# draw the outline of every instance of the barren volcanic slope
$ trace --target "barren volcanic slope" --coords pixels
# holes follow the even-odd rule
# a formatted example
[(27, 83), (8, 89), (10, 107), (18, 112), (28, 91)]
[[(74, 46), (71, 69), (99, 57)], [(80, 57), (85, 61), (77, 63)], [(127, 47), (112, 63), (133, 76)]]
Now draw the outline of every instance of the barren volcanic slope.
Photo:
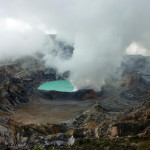
[(150, 0), (47, 0), (0, 0), (0, 150), (150, 150)]
[[(134, 149), (141, 148), (142, 144), (146, 145), (150, 139), (149, 134), (150, 123), (149, 121), (150, 111), (149, 106), (150, 76), (149, 67), (150, 57), (138, 56), (126, 56), (123, 61), (121, 68), (123, 68), (122, 75), (118, 76), (119, 72), (114, 76), (107, 80), (106, 84), (102, 88), (101, 92), (95, 92), (91, 90), (82, 90), (75, 92), (42, 91), (37, 89), (40, 84), (47, 81), (62, 80), (67, 79), (69, 75), (67, 71), (61, 75), (51, 68), (45, 68), (40, 61), (31, 57), (20, 62), (5, 64), (0, 66), (1, 84), (0, 123), (1, 144), (0, 149), (4, 149), (8, 148), (15, 149), (32, 149), (35, 145), (38, 146), (48, 148), (53, 146), (57, 149), (69, 149), (68, 144), (72, 137), (72, 141), (76, 140), (76, 142), (70, 149), (78, 149), (79, 147), (83, 149), (103, 149), (108, 148), (112, 149), (116, 147), (124, 149)], [(136, 144), (137, 142), (141, 144)]]

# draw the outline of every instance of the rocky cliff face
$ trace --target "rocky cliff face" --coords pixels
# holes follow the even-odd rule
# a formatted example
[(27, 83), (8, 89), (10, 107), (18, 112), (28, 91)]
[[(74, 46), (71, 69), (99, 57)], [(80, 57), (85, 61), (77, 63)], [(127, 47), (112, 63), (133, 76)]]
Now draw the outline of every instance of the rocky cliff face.
[[(1, 104), (1, 111), (8, 111), (12, 109), (13, 107), (22, 103), (26, 103), (29, 102), (29, 98), (33, 92), (34, 89), (37, 88), (38, 84), (40, 83), (39, 81), (43, 82), (46, 80), (56, 80), (56, 71), (55, 71), (52, 69), (46, 69), (46, 73), (45, 70), (45, 68), (41, 70), (34, 70), (32, 73), (29, 69), (23, 68), (22, 68), (21, 64), (17, 64), (13, 63), (15, 64), (9, 64), (0, 66), (0, 74), (1, 78), (0, 95), (1, 99), (3, 102)], [(49, 74), (46, 74), (47, 71), (49, 71)], [(10, 105), (6, 105), (5, 102), (8, 104)]]
[(22, 104), (29, 102), (32, 95), (38, 96), (48, 100), (61, 99), (63, 100), (68, 99), (85, 100), (91, 98), (97, 99), (97, 103), (87, 110), (82, 113), (77, 117), (65, 123), (57, 124), (30, 124), (26, 125), (20, 122), (19, 123), (6, 117), (1, 117), (0, 122), (0, 134), (1, 136), (0, 141), (1, 149), (9, 148), (16, 149), (18, 148), (23, 149), (31, 149), (35, 145), (45, 147), (56, 146), (54, 147), (66, 146), (72, 136), (76, 139), (83, 138), (98, 138), (96, 139), (115, 137), (125, 137), (134, 135), (143, 136), (149, 135), (150, 129), (150, 108), (149, 110), (150, 102), (150, 77), (149, 66), (150, 58), (141, 56), (128, 56), (122, 64), (122, 76), (119, 77), (113, 76), (109, 79), (103, 87), (101, 92), (97, 93), (91, 90), (85, 90), (67, 94), (69, 93), (38, 91), (37, 90), (38, 85), (46, 81), (62, 79), (67, 78), (68, 73), (64, 73), (63, 75), (59, 75), (53, 68), (45, 68), (42, 62), (38, 62), (32, 58), (30, 61), (27, 61), (0, 65), (0, 111), (6, 113), (15, 113), (16, 106)]

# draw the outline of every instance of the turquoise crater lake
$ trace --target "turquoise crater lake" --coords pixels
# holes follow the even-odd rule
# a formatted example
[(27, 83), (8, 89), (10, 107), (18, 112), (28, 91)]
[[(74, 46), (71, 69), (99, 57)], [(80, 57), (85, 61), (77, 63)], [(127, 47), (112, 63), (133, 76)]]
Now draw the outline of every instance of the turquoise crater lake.
[(55, 81), (47, 82), (39, 86), (38, 89), (39, 90), (54, 91), (69, 92), (73, 92), (74, 88), (74, 87), (71, 83), (70, 81), (66, 80), (59, 80)]

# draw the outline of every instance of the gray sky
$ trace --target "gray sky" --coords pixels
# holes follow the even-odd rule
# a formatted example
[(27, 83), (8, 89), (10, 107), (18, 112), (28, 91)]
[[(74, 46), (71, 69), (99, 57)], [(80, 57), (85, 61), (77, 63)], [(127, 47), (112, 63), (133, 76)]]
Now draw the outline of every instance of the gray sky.
[[(45, 37), (45, 33), (57, 33), (59, 38), (74, 44), (75, 50), (72, 59), (67, 61), (63, 61), (58, 58), (54, 58), (45, 52), (46, 65), (51, 66), (55, 66), (61, 72), (68, 70), (72, 71), (70, 79), (76, 87), (77, 89), (86, 88), (92, 88), (98, 91), (104, 83), (104, 80), (109, 77), (109, 75), (115, 72), (116, 68), (120, 66), (120, 63), (127, 47), (134, 42), (141, 48), (141, 47), (145, 49), (145, 55), (149, 53), (150, 41), (149, 43), (150, 35), (150, 29), (149, 31), (150, 23), (150, 1), (146, 0), (69, 0), (0, 0), (0, 59), (18, 57), (29, 54), (33, 54), (37, 51), (43, 51), (46, 49), (50, 49), (55, 45), (48, 41), (47, 37)], [(44, 43), (48, 43), (46, 48)]]

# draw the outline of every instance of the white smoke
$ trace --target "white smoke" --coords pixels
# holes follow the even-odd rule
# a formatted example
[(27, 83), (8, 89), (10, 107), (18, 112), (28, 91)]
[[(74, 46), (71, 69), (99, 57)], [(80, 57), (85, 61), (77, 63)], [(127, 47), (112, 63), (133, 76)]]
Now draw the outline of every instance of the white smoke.
[(150, 56), (150, 50), (148, 49), (147, 49), (141, 45), (137, 43), (133, 42), (133, 43), (130, 44), (132, 45), (128, 45), (130, 46), (126, 49), (126, 53), (129, 55), (137, 55)]
[(11, 18), (0, 18), (0, 23), (1, 21), (0, 28), (0, 61), (12, 59), (10, 60), (13, 60), (19, 57), (27, 55), (34, 55), (35, 53), (35, 52), (43, 50), (45, 48), (46, 50), (46, 46), (45, 43), (49, 43), (51, 42), (49, 38), (42, 32), (40, 30), (34, 29), (31, 25), (26, 23), (22, 21)]
[[(9, 17), (15, 19), (18, 23), (14, 25), (17, 26), (17, 30), (13, 26), (13, 32), (8, 31), (8, 29), (1, 29), (5, 26), (0, 27), (0, 38), (2, 41), (0, 44), (0, 59), (4, 53), (6, 58), (8, 55), (12, 56), (15, 52), (19, 56), (25, 54), (29, 54), (32, 52), (44, 50), (43, 44), (51, 49), (54, 45), (48, 42), (44, 43), (43, 33), (49, 33), (54, 32), (58, 34), (58, 38), (65, 40), (69, 43), (73, 43), (75, 50), (71, 59), (66, 61), (62, 60), (58, 57), (53, 57), (46, 49), (45, 54), (46, 65), (56, 67), (61, 72), (68, 70), (71, 72), (70, 79), (77, 89), (87, 88), (91, 88), (95, 90), (100, 90), (101, 87), (112, 73), (113, 74), (120, 65), (123, 56), (127, 48), (131, 43), (136, 42), (147, 50), (146, 54), (149, 52), (150, 44), (149, 40), (150, 38), (150, 32), (149, 28), (150, 24), (150, 1), (144, 0), (110, 0), (69, 0), (18, 0), (2, 0), (0, 3), (0, 16), (5, 19)], [(26, 37), (27, 33), (30, 33), (27, 39)], [(9, 23), (13, 24), (9, 19)]]

